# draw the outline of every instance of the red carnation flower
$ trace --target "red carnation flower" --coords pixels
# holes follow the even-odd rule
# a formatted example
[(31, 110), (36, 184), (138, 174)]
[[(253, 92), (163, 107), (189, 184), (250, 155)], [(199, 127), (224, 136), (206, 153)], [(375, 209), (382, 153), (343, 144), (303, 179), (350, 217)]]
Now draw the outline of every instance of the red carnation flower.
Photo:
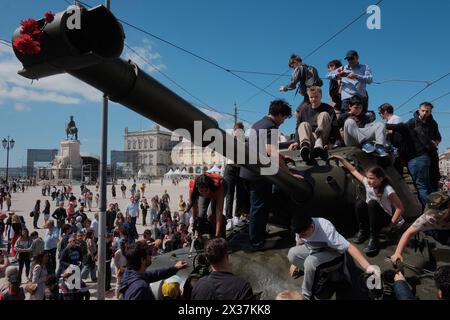
[(21, 32), (22, 34), (26, 34), (32, 36), (37, 36), (35, 35), (41, 32), (40, 29), (38, 22), (35, 20), (30, 18), (21, 22), (22, 29)]
[(13, 41), (13, 46), (21, 53), (27, 55), (36, 55), (40, 53), (41, 51), (41, 47), (39, 42), (38, 41), (34, 41), (32, 37), (28, 34), (23, 34), (23, 35)]
[(55, 14), (50, 11), (48, 12), (46, 12), (44, 16), (46, 23), (50, 23), (53, 22), (55, 15)]

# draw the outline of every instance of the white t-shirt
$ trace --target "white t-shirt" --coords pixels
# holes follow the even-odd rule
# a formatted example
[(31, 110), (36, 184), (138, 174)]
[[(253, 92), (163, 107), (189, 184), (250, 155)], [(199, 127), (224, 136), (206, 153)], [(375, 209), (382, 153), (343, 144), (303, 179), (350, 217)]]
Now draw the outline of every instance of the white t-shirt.
[[(124, 267), (126, 266), (126, 258), (122, 252), (121, 249), (119, 249), (115, 252), (114, 256), (118, 261), (119, 265), (116, 265), (117, 268)], [(116, 261), (115, 259), (114, 261)]]
[(326, 219), (322, 218), (312, 218), (315, 228), (313, 234), (307, 239), (302, 238), (296, 233), (296, 238), (297, 242), (303, 243), (309, 250), (314, 251), (321, 249), (328, 248), (332, 249), (342, 254), (348, 250), (349, 246), (349, 242), (340, 234), (337, 231), (332, 223)]
[(400, 117), (396, 115), (392, 115), (390, 119), (387, 122), (387, 124), (398, 124), (402, 122), (401, 118)]
[(381, 197), (381, 199), (377, 197), (376, 193), (374, 189), (368, 185), (368, 181), (367, 178), (364, 178), (363, 183), (365, 187), (366, 193), (366, 203), (369, 203), (370, 200), (375, 200), (379, 203), (386, 213), (387, 213), (392, 216), (392, 205), (390, 200), (389, 197), (392, 193), (395, 193), (395, 190), (391, 187), (393, 186), (387, 185), (384, 189), (384, 191)]
[(95, 218), (94, 220), (92, 220), (90, 227), (93, 231), (95, 239), (96, 238), (98, 238), (98, 222)]

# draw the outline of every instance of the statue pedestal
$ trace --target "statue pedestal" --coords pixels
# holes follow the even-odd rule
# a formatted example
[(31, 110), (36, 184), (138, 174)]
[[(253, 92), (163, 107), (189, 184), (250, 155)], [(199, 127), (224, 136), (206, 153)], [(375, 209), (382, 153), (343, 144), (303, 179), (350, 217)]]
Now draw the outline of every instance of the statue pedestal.
[(57, 155), (54, 160), (54, 164), (52, 168), (54, 172), (55, 179), (68, 179), (70, 180), (75, 179), (77, 180), (81, 177), (82, 159), (80, 155), (80, 142), (77, 140), (63, 140), (60, 144), (60, 149)]
[(82, 160), (80, 154), (80, 142), (76, 140), (65, 140), (60, 142), (60, 152), (58, 155), (65, 159), (67, 167), (68, 166), (72, 165), (72, 167), (76, 166), (81, 168), (82, 162)]

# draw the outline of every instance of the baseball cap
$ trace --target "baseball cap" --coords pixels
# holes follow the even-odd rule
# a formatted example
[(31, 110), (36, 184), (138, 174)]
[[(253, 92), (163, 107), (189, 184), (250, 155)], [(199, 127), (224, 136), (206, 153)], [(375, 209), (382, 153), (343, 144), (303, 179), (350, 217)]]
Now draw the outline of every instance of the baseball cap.
[(349, 50), (347, 53), (345, 58), (346, 60), (351, 57), (355, 56), (359, 56), (357, 52), (358, 51), (353, 50)]

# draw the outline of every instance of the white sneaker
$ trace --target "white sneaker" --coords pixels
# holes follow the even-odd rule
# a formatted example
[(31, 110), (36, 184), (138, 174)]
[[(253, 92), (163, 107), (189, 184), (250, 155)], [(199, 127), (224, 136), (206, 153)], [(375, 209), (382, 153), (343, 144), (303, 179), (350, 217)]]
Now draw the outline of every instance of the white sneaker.
[(234, 216), (232, 220), (234, 225), (238, 225), (240, 221), (239, 217)]
[(233, 223), (233, 219), (228, 219), (227, 221), (226, 230), (228, 231), (232, 229), (233, 229), (234, 225)]

